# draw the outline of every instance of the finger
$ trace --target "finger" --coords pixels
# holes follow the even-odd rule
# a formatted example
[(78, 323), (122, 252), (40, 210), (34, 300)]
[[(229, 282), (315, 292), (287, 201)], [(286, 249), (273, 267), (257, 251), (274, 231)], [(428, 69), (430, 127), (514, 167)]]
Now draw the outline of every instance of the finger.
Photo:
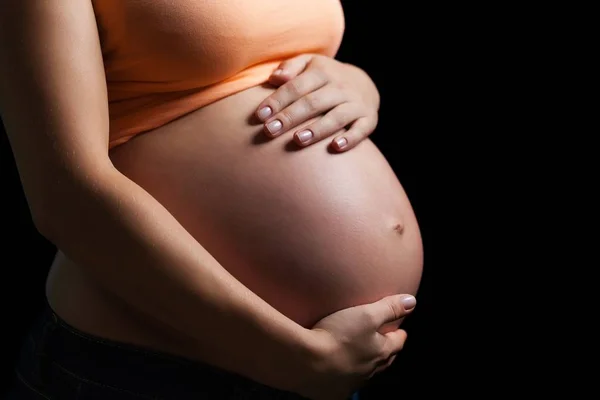
[(398, 329), (394, 331), (389, 332), (384, 335), (385, 341), (383, 347), (383, 359), (386, 360), (395, 355), (402, 350), (404, 346), (407, 339), (407, 333), (402, 329)]
[(285, 61), (280, 64), (277, 69), (273, 72), (269, 78), (269, 83), (270, 83), (276, 86), (279, 86), (290, 80), (294, 78), (304, 71), (308, 64), (315, 56), (311, 54), (303, 54)]
[(310, 92), (279, 112), (274, 115), (265, 122), (265, 131), (272, 137), (289, 130), (314, 117), (324, 114), (343, 103), (346, 99), (344, 93), (329, 86), (325, 86), (315, 91)]
[(258, 106), (256, 115), (261, 121), (265, 121), (288, 106), (295, 101), (308, 94), (324, 86), (327, 82), (326, 76), (316, 70), (310, 70), (302, 73), (298, 76), (282, 85), (262, 102)]
[(366, 117), (362, 117), (356, 120), (348, 130), (342, 134), (335, 137), (332, 141), (332, 146), (336, 151), (341, 152), (349, 150), (353, 148), (372, 133), (377, 125), (378, 118), (375, 116), (370, 116)]
[(322, 117), (317, 120), (300, 131), (294, 134), (294, 139), (299, 146), (306, 146), (319, 141), (336, 133), (361, 117), (362, 110), (352, 103), (343, 103), (334, 108)]
[(393, 365), (394, 362), (397, 356), (397, 354), (395, 354), (389, 358), (386, 365), (386, 368), (388, 368)]
[(398, 329), (401, 324), (403, 320), (403, 318), (401, 318), (401, 319), (393, 321), (393, 322), (385, 324), (379, 328), (378, 332), (382, 334)]
[(371, 377), (374, 375), (382, 372), (391, 366), (396, 358), (397, 355), (395, 354), (383, 361), (375, 370)]
[(390, 323), (403, 317), (410, 313), (416, 305), (416, 300), (414, 296), (405, 294), (389, 296), (368, 305), (368, 309), (378, 330), (380, 327), (387, 323)]

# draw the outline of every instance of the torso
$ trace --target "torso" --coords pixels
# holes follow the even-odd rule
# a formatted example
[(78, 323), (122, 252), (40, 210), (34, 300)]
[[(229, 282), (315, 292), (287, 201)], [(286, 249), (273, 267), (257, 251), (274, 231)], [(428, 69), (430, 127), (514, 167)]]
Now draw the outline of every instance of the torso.
[[(329, 139), (299, 150), (291, 142), (291, 131), (273, 140), (267, 140), (260, 125), (251, 120), (256, 108), (274, 89), (254, 85), (142, 134), (110, 150), (114, 166), (161, 202), (231, 274), (280, 311), (306, 327), (334, 311), (398, 293), (415, 293), (420, 281), (423, 258), (419, 228), (407, 196), (384, 157), (369, 139), (342, 155), (328, 152)], [(135, 119), (118, 114), (139, 106), (136, 101), (148, 102), (138, 91), (169, 91), (182, 89), (163, 85), (194, 83), (195, 62), (204, 76), (220, 79), (209, 67), (221, 61), (206, 62), (206, 56), (219, 53), (217, 35), (231, 36), (220, 43), (245, 47), (246, 57), (257, 53), (265, 63), (312, 49), (333, 56), (339, 44), (343, 22), (338, 0), (313, 0), (310, 7), (302, 0), (286, 0), (285, 4), (262, 1), (250, 14), (253, 35), (234, 33), (245, 27), (235, 11), (248, 3), (195, 2), (181, 3), (195, 6), (164, 12), (164, 0), (149, 2), (116, 0), (95, 2), (105, 58), (111, 103), (111, 126), (119, 129), (116, 136), (126, 133), (125, 124), (144, 125), (144, 112), (152, 119), (155, 110), (142, 108), (134, 113)], [(104, 337), (186, 355), (186, 342), (158, 328), (96, 285), (85, 273), (85, 268), (73, 264), (59, 251), (48, 277), (47, 292), (49, 303), (62, 318), (83, 331)], [(192, 40), (198, 26), (204, 26), (219, 20), (221, 25), (212, 27), (210, 41)], [(235, 72), (243, 66), (232, 47), (224, 64)], [(138, 29), (147, 29), (145, 35), (135, 37), (127, 20), (140, 16)], [(181, 14), (185, 19), (179, 26), (174, 20), (158, 24), (158, 16), (172, 17)], [(239, 43), (241, 37), (262, 45), (253, 49)], [(208, 19), (200, 6), (220, 15), (221, 19)], [(162, 61), (178, 64), (161, 66), (160, 57), (167, 49), (172, 53)], [(296, 25), (277, 26), (297, 14)], [(168, 113), (156, 99), (149, 103)], [(179, 47), (186, 41), (195, 51)], [(257, 29), (263, 18), (268, 27)], [(192, 96), (181, 104), (200, 100)], [(233, 20), (222, 19), (226, 10)], [(145, 39), (149, 47), (135, 41)], [(278, 11), (281, 18), (270, 20)]]
[[(160, 201), (215, 258), (239, 280), (286, 315), (306, 326), (339, 309), (376, 300), (390, 294), (416, 292), (420, 280), (423, 260), (421, 239), (416, 219), (406, 194), (386, 160), (369, 139), (344, 154), (331, 154), (326, 140), (298, 151), (291, 142), (291, 132), (272, 140), (265, 140), (260, 126), (249, 121), (256, 105), (273, 90), (257, 87), (222, 100), (152, 132), (141, 135), (112, 151), (111, 158), (116, 167)], [(57, 313), (74, 326), (96, 335), (185, 354), (185, 349), (175, 348), (177, 341), (167, 337), (99, 288), (76, 266), (59, 254), (52, 268), (47, 287), (49, 301)]]

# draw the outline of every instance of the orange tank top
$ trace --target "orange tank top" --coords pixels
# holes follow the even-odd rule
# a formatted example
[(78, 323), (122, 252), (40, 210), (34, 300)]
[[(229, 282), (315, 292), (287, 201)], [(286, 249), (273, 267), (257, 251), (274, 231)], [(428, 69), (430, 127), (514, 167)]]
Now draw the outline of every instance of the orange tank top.
[(344, 30), (344, 14), (339, 0), (93, 0), (102, 49), (107, 82), (110, 118), (110, 148), (126, 142), (134, 136), (161, 126), (179, 117), (232, 94), (263, 83), (283, 60), (304, 53), (318, 53), (334, 57), (340, 46)]

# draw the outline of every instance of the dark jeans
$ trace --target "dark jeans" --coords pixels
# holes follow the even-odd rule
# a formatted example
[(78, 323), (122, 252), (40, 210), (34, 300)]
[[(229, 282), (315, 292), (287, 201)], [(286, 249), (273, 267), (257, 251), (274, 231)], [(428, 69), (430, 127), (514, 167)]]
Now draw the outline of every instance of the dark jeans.
[(208, 399), (278, 399), (301, 400), (299, 396), (265, 386), (239, 376), (207, 365), (125, 344), (109, 341), (80, 332), (59, 318), (47, 305), (45, 310), (37, 320), (24, 343), (21, 356), (16, 368), (16, 389), (9, 399), (29, 400), (53, 399), (60, 400), (127, 400), (154, 399), (193, 400)]

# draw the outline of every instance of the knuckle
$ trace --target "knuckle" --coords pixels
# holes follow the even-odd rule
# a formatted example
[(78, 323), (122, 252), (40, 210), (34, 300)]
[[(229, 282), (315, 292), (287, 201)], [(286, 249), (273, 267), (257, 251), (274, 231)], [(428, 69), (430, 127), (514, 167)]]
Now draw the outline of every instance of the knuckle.
[(317, 67), (323, 65), (324, 61), (323, 56), (319, 54), (314, 54), (311, 58), (309, 62), (309, 65)]
[(326, 57), (321, 54), (315, 53), (316, 54), (312, 54), (311, 61), (313, 63), (322, 63), (323, 61)]
[(316, 78), (322, 82), (330, 82), (331, 78), (330, 79), (330, 75), (327, 70), (327, 69), (323, 67), (324, 68), (319, 68), (315, 73)]
[(278, 95), (280, 93), (275, 93), (268, 101), (266, 105), (270, 107), (274, 111), (272, 112), (276, 112), (282, 108), (282, 103)]
[(390, 300), (386, 300), (386, 303), (390, 310), (390, 315), (393, 315), (393, 319), (395, 320), (400, 319), (403, 315), (403, 313), (401, 307), (397, 303)]
[(391, 353), (394, 355), (401, 351), (404, 347), (406, 339), (406, 336), (404, 336), (399, 342), (397, 348)]
[(284, 85), (285, 86), (285, 90), (289, 96), (294, 97), (298, 97), (301, 95), (302, 91), (301, 83), (297, 79), (293, 79)]
[(330, 71), (331, 71), (331, 63), (329, 59), (327, 57), (323, 56), (318, 56), (313, 59), (313, 64), (316, 68), (321, 73), (325, 76), (328, 76)]
[(378, 356), (381, 363), (385, 363), (394, 353), (397, 349), (398, 348), (392, 348), (392, 346), (388, 345), (381, 349)]
[(377, 326), (378, 324), (378, 318), (376, 310), (370, 308), (365, 310), (364, 311), (362, 315), (362, 320), (369, 326)]
[(337, 127), (341, 127), (346, 125), (348, 121), (347, 112), (339, 109), (334, 112), (330, 115), (331, 121), (333, 126)]
[(294, 118), (293, 111), (288, 109), (286, 109), (279, 113), (277, 117), (282, 123), (284, 127), (292, 126), (294, 123)]
[(360, 99), (356, 99), (351, 102), (352, 107), (354, 112), (359, 115), (363, 116), (367, 116), (371, 114), (372, 114), (372, 107), (371, 107), (366, 103)]
[(336, 131), (337, 129), (337, 125), (334, 120), (330, 117), (325, 117), (320, 121), (319, 121), (317, 125), (320, 132), (325, 132), (332, 133)]
[(404, 346), (404, 341), (399, 341), (401, 342), (396, 343), (392, 346), (386, 346), (381, 355), (382, 360), (389, 361), (390, 358), (394, 358), (396, 354), (397, 354), (402, 351), (402, 350)]
[(303, 97), (303, 103), (306, 110), (311, 113), (315, 112), (320, 111), (322, 102), (321, 97), (312, 93)]

